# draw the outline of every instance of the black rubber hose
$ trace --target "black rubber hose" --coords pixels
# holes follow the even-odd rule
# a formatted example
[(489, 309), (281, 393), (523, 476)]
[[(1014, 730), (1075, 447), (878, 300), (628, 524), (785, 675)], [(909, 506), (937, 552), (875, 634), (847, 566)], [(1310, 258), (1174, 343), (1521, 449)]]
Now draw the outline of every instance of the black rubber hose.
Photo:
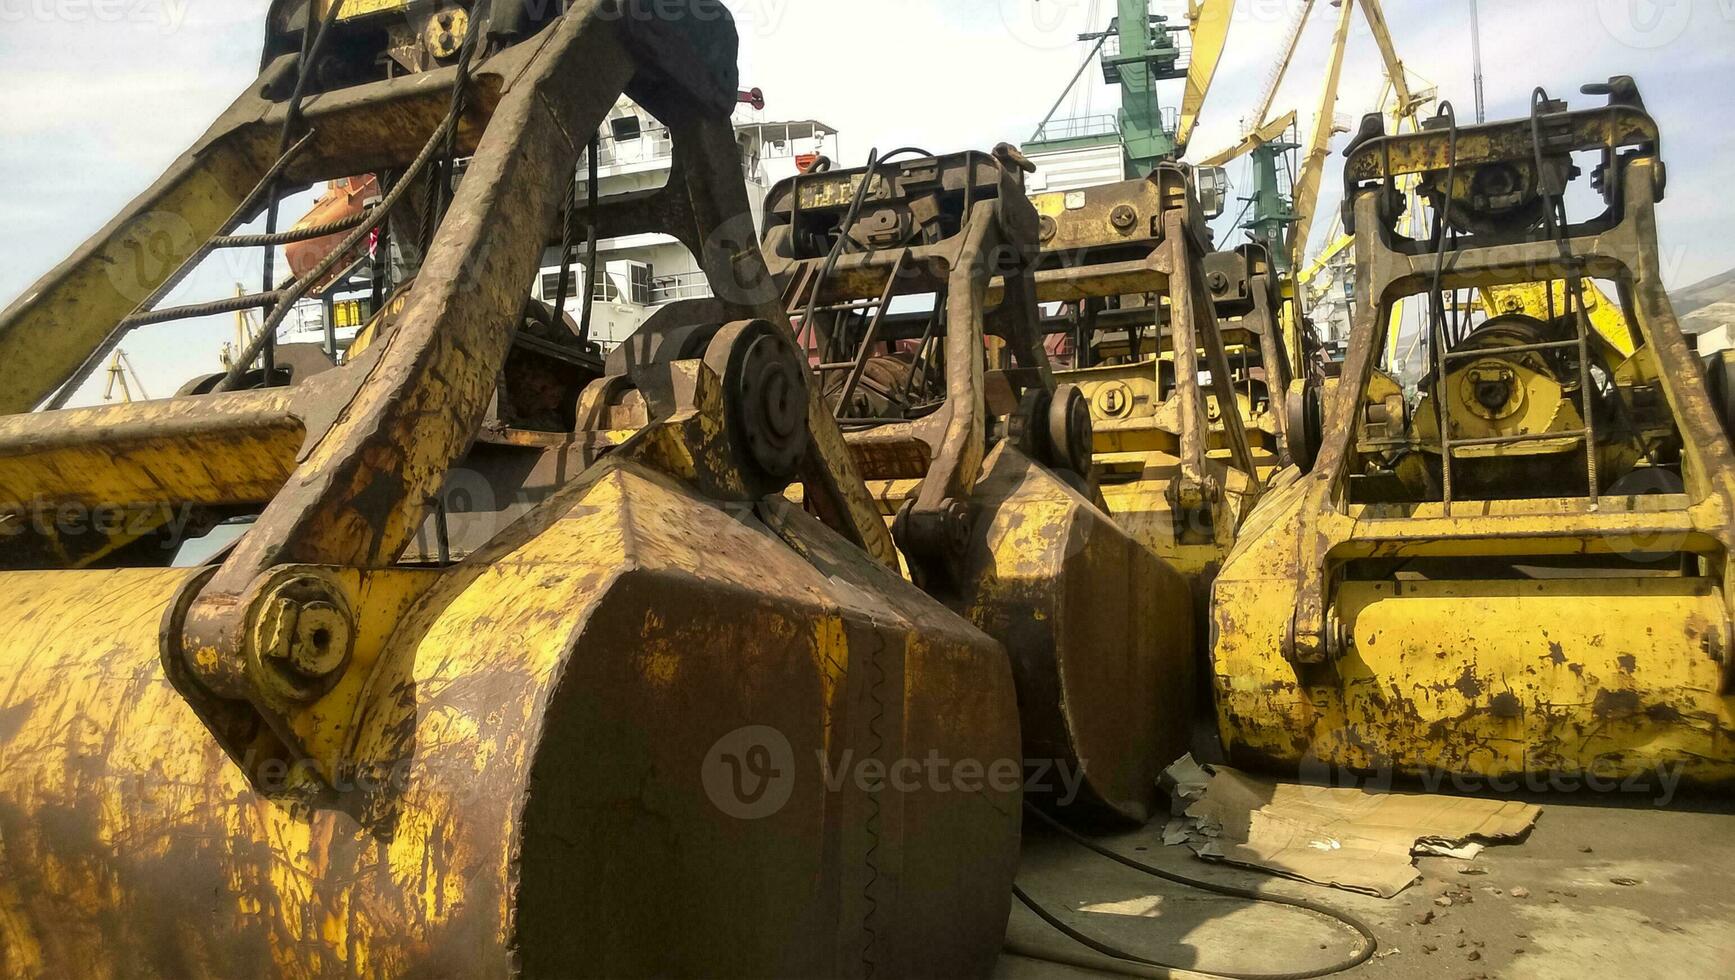
[[(904, 146), (882, 155), (876, 148), (870, 150), (864, 170), (862, 182), (856, 189), (839, 231), (839, 237), (828, 254), (819, 277), (814, 283), (803, 318), (803, 328), (811, 331), (815, 339), (819, 339), (819, 331), (814, 316), (821, 290), (830, 280), (849, 240), (849, 234), (865, 202), (869, 188), (880, 167), (894, 158), (906, 155), (913, 155), (924, 158), (933, 157), (931, 153), (919, 147)], [(835, 361), (841, 354), (835, 350), (833, 339), (827, 336), (821, 358), (827, 362)]]
[(599, 204), (599, 169), (600, 135), (593, 132), (589, 148), (587, 175), (587, 214), (590, 218), (587, 228), (585, 291), (581, 300), (579, 339), (581, 345), (589, 345), (592, 331), (595, 295), (599, 275), (598, 262), (599, 239), (600, 231), (596, 221)]
[[(1457, 168), (1458, 129), (1452, 104), (1448, 101), (1440, 103), (1438, 116), (1448, 121), (1448, 166), (1441, 212), (1436, 223), (1435, 236), (1437, 240), (1430, 296), (1430, 318), (1431, 334), (1437, 334), (1444, 354), (1446, 337), (1444, 301), (1441, 291), (1447, 249), (1447, 240)], [(1441, 386), (1446, 382), (1443, 376), (1437, 380)]]
[[(839, 227), (839, 235), (829, 251), (818, 277), (812, 284), (808, 302), (802, 317), (802, 328), (809, 331), (815, 342), (822, 339), (815, 315), (821, 292), (830, 280), (843, 253), (851, 228), (859, 215), (880, 158), (878, 150), (874, 148), (869, 152), (861, 183), (856, 188), (842, 223)], [(833, 338), (826, 334), (822, 344), (822, 359), (827, 362), (835, 361)]]
[[(1229, 897), (1296, 908), (1322, 915), (1342, 924), (1357, 932), (1363, 941), (1361, 949), (1339, 964), (1310, 971), (1262, 974), (1202, 971), (1143, 958), (1086, 935), (1060, 920), (1014, 883), (1013, 894), (1022, 903), (1051, 926), (1082, 945), (1100, 954), (1140, 966), (1231, 980), (1310, 980), (1350, 970), (1368, 961), (1378, 949), (1378, 940), (1370, 927), (1358, 917), (1311, 900), (1262, 894), (1253, 890), (1206, 881), (1157, 868), (1111, 850), (1074, 832), (1032, 805), (1026, 804), (1026, 812), (1072, 841), (1100, 855), (1137, 871), (1187, 887)], [(1152, 976), (1149, 972), (1138, 970), (1116, 971), (1113, 964), (1099, 964), (1090, 968), (1136, 976)], [(1035, 959), (1049, 959), (1022, 946), (1016, 950), (1017, 955)], [(1067, 965), (1081, 965), (1070, 960), (1052, 960)]]

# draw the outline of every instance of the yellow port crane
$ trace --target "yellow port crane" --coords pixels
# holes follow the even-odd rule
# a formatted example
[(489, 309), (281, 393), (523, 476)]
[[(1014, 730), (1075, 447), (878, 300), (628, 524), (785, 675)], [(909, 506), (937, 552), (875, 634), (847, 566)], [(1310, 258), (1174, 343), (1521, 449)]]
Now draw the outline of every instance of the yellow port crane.
[[(1335, 111), (1351, 24), (1358, 3), (1383, 59), (1387, 80), (1395, 96), (1394, 117), (1414, 127), (1416, 114), (1431, 96), (1413, 89), (1392, 38), (1380, 0), (1336, 0), (1331, 4), (1339, 9), (1313, 126), (1295, 179), (1291, 207), (1294, 222), (1291, 252), (1292, 268), (1302, 268), (1331, 138), (1335, 133)], [(1275, 118), (1269, 117), (1275, 100), (1292, 64), (1302, 36), (1316, 5), (1316, 0), (1307, 0), (1290, 23), (1282, 49), (1255, 109), (1248, 117), (1242, 141), (1202, 160), (1199, 166), (1222, 166), (1278, 139), (1295, 121), (1294, 112)]]
[(103, 396), (103, 402), (113, 402), (118, 387), (122, 402), (134, 402), (134, 388), (140, 400), (149, 400), (150, 397), (142, 381), (138, 376), (124, 350), (116, 349), (108, 367)]
[[(1420, 112), (1436, 100), (1433, 89), (1415, 88), (1399, 54), (1380, 0), (1334, 0), (1339, 10), (1315, 123), (1295, 180), (1292, 207), (1291, 246), (1294, 294), (1299, 305), (1308, 303), (1308, 287), (1353, 245), (1352, 236), (1334, 232), (1324, 250), (1308, 261), (1307, 248), (1315, 220), (1324, 166), (1336, 128), (1334, 112), (1354, 6), (1359, 3), (1385, 68), (1385, 91), (1378, 103), (1396, 132), (1417, 132)], [(1293, 21), (1280, 59), (1242, 142), (1203, 161), (1201, 165), (1223, 165), (1278, 138), (1288, 127), (1265, 121), (1276, 92), (1288, 70), (1316, 0), (1306, 0)], [(1633, 348), (1631, 329), (1620, 312), (1620, 304), (1609, 297), (1588, 277), (1578, 286), (1593, 309), (1593, 324), (1604, 339), (1630, 354)], [(1489, 316), (1521, 309), (1538, 315), (1548, 307), (1546, 290), (1538, 284), (1515, 284), (1485, 291), (1480, 301)], [(1406, 204), (1401, 230), (1412, 231), (1415, 178), (1407, 177), (1396, 185)], [(1386, 340), (1388, 364), (1397, 362), (1403, 333), (1393, 329)], [(1401, 303), (1392, 309), (1395, 324), (1403, 320), (1404, 308)], [(1562, 294), (1556, 305), (1565, 305)], [(1341, 218), (1333, 226), (1341, 230)]]
[[(1297, 144), (1282, 141), (1299, 119), (1294, 110), (1272, 118), (1273, 106), (1291, 67), (1317, 2), (1309, 0), (1295, 11), (1255, 109), (1246, 118), (1243, 136), (1236, 144), (1202, 159), (1200, 167), (1220, 167), (1252, 154), (1254, 158), (1254, 187), (1248, 204), (1255, 213), (1247, 226), (1273, 252), (1282, 303), (1280, 318), (1290, 362), (1290, 377), (1301, 378), (1314, 369), (1312, 352), (1317, 348), (1307, 320), (1303, 287), (1318, 271), (1305, 266), (1306, 245), (1310, 236), (1331, 139), (1338, 131), (1335, 109), (1357, 0), (1333, 0), (1338, 9), (1319, 98), (1307, 141)], [(1361, 10), (1380, 51), (1388, 78), (1387, 90), (1395, 95), (1394, 117), (1400, 127), (1416, 128), (1415, 113), (1432, 98), (1430, 92), (1413, 88), (1392, 38), (1379, 0), (1362, 0)], [(1301, 159), (1286, 195), (1279, 183), (1277, 155), (1286, 150), (1301, 150)]]

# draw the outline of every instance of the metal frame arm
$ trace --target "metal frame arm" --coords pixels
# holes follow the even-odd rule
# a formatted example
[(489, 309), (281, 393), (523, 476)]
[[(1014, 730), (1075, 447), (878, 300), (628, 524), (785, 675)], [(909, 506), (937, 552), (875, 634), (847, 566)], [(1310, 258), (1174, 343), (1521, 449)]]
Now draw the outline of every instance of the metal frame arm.
[[(394, 563), (420, 527), (452, 464), (467, 451), (485, 415), (550, 227), (565, 198), (580, 155), (621, 94), (629, 89), (672, 115), (681, 106), (687, 122), (727, 111), (728, 99), (706, 97), (706, 77), (680, 76), (721, 48), (734, 46), (731, 23), (622, 20), (593, 2), (570, 12), (534, 42), (535, 53), (506, 87), (402, 313), (391, 330), (344, 370), (353, 384), (333, 422), (304, 451), (298, 470), (223, 564), (179, 604), (179, 620), (166, 629), (166, 655), (187, 667), (200, 686), (218, 698), (248, 702), (290, 748), (300, 745), (301, 715), (344, 674), (356, 631), (353, 610), (360, 606), (337, 574), (311, 574), (305, 568), (382, 568)], [(702, 237), (711, 240), (729, 202), (695, 203)], [(279, 622), (327, 624), (282, 636), (272, 630)], [(728, 171), (740, 186), (738, 166), (731, 157)], [(703, 186), (722, 186), (722, 175), (712, 175)], [(691, 44), (686, 59), (670, 51)], [(714, 79), (719, 92), (734, 79)], [(720, 255), (727, 236), (715, 236)], [(286, 578), (284, 567), (305, 569)]]
[[(260, 94), (278, 90), (297, 72), (295, 55), (277, 59), (197, 142), (113, 220), (0, 314), (0, 415), (30, 411), (63, 385), (112, 331), (223, 227), (273, 162), (288, 106)], [(446, 114), (457, 69), (452, 68), (320, 94), (302, 103), (300, 117), (318, 135), (282, 170), (284, 185), (306, 184), (405, 163)], [(505, 50), (477, 67), (472, 79), (471, 110), (459, 127), (458, 152), (469, 152), (509, 81), (523, 71), (536, 46), (523, 45)]]

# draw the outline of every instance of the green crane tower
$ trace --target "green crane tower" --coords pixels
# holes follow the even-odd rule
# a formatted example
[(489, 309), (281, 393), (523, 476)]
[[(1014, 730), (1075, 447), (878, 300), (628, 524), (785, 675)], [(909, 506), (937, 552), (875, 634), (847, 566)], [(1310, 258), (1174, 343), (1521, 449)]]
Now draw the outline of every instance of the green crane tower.
[(1299, 144), (1282, 139), (1260, 144), (1248, 154), (1252, 165), (1252, 193), (1247, 199), (1251, 216), (1241, 225), (1254, 239), (1267, 245), (1275, 270), (1282, 275), (1291, 271), (1291, 240), (1293, 229), (1299, 220), (1293, 206), (1292, 189), (1281, 181), (1280, 163), (1283, 155), (1299, 148)]
[[(1183, 52), (1177, 39), (1187, 29), (1170, 25), (1168, 17), (1149, 13), (1149, 0), (1117, 0), (1119, 14), (1107, 31), (1080, 35), (1080, 40), (1098, 42), (1091, 57), (1100, 52), (1104, 82), (1121, 90), (1121, 105), (1114, 132), (1080, 125), (1080, 120), (1053, 120), (1066, 92), (1024, 148), (1029, 153), (1095, 145), (1118, 139), (1124, 147), (1127, 179), (1147, 177), (1159, 162), (1176, 158), (1176, 114), (1162, 106), (1157, 89), (1158, 82), (1187, 78), (1187, 68), (1181, 64)], [(1088, 59), (1074, 79), (1075, 86), (1089, 64)]]
[(1148, 0), (1118, 0), (1118, 15), (1101, 60), (1106, 83), (1120, 86), (1122, 105), (1119, 115), (1120, 131), (1126, 153), (1127, 177), (1147, 177), (1158, 163), (1176, 156), (1175, 124), (1166, 118), (1157, 90), (1157, 82), (1186, 78), (1187, 70), (1179, 65), (1182, 53), (1166, 17), (1149, 13)]

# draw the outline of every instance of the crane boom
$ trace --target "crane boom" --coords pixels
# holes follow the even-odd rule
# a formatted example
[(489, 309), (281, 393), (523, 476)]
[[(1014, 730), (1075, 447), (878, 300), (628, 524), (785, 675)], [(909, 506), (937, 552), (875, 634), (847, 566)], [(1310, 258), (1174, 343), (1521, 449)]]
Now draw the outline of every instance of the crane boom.
[(112, 401), (118, 383), (123, 402), (130, 403), (135, 401), (134, 392), (136, 388), (138, 400), (149, 400), (150, 396), (132, 363), (123, 350), (117, 348), (112, 357), (102, 398), (104, 402)]
[(1283, 53), (1267, 83), (1254, 114), (1249, 117), (1248, 128), (1250, 132), (1259, 129), (1268, 117), (1275, 99), (1292, 61), (1316, 0), (1307, 0), (1297, 13), (1291, 24)]
[(1344, 0), (1335, 33), (1315, 127), (1295, 183), (1294, 210), (1297, 219), (1292, 238), (1292, 269), (1303, 267), (1313, 213), (1318, 201), (1324, 166), (1334, 128), (1335, 106), (1342, 73), (1343, 62), (1355, 0)]
[(1245, 155), (1260, 146), (1275, 141), (1297, 122), (1297, 113), (1292, 110), (1251, 132), (1233, 147), (1224, 150), (1202, 161), (1198, 165), (1202, 167), (1223, 166)]
[[(1398, 56), (1379, 0), (1361, 0), (1363, 12), (1383, 59), (1387, 74), (1397, 99), (1397, 114), (1400, 119), (1413, 117), (1419, 105), (1419, 101), (1409, 86), (1404, 65)], [(1353, 0), (1345, 0), (1346, 9)]]
[(1185, 90), (1179, 116), (1176, 139), (1178, 149), (1183, 150), (1188, 144), (1207, 96), (1227, 41), (1234, 12), (1235, 0), (1189, 0), (1188, 17), (1191, 52)]

